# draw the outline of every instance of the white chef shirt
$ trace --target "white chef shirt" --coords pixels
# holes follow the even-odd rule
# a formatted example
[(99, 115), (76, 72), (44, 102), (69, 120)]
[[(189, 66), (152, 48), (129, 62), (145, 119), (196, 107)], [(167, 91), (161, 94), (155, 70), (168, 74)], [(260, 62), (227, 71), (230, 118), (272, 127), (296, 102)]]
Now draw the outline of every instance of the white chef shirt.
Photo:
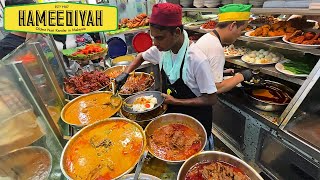
[[(190, 89), (197, 97), (201, 96), (201, 93), (206, 94), (212, 94), (216, 92), (217, 90), (214, 81), (214, 77), (210, 69), (210, 67), (205, 55), (200, 51), (194, 43), (193, 43), (189, 46), (188, 51), (188, 59), (185, 60), (186, 69), (186, 73), (187, 79), (185, 83)], [(153, 46), (144, 52), (142, 54), (143, 59), (150, 62), (154, 64), (159, 64), (159, 63), (161, 59), (162, 52), (158, 50), (155, 46)], [(177, 55), (172, 53), (172, 60), (175, 61)]]
[(225, 60), (224, 49), (221, 44), (218, 38), (215, 36), (209, 33), (208, 33), (204, 35), (196, 42), (196, 44), (201, 51), (205, 54), (210, 65), (212, 73), (213, 73), (215, 78), (214, 81), (215, 83), (219, 83), (223, 81), (223, 71), (225, 63)]

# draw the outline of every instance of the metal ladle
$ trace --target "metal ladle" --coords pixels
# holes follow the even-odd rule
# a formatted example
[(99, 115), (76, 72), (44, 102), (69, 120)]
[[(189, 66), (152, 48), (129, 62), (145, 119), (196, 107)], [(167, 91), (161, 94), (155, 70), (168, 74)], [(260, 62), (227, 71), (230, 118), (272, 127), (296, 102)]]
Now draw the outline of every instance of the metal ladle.
[(118, 107), (121, 103), (121, 98), (118, 93), (118, 92), (115, 87), (115, 81), (113, 81), (115, 80), (111, 81), (112, 86), (112, 90), (113, 94), (110, 98), (110, 104), (114, 107)]
[(145, 152), (144, 150), (144, 152), (140, 158), (135, 171), (134, 178), (133, 180), (138, 180), (142, 167), (144, 161), (148, 153), (147, 149)]

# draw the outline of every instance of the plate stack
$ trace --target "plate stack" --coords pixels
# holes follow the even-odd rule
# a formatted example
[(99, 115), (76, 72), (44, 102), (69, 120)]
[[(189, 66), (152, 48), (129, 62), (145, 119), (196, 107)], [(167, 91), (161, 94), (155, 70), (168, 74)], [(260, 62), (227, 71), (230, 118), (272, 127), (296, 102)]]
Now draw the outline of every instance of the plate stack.
[(248, 4), (249, 2), (249, 0), (233, 0), (233, 3), (236, 4)]
[(233, 2), (233, 0), (222, 0), (221, 4), (223, 5), (232, 4)]
[(221, 0), (204, 0), (204, 6), (208, 7), (209, 8), (217, 7), (219, 4), (220, 6)]
[(185, 8), (191, 7), (193, 3), (193, 0), (180, 0), (180, 5), (184, 7)]
[(193, 3), (194, 6), (198, 8), (204, 7), (204, 0), (194, 0)]
[(249, 4), (252, 4), (253, 7), (262, 7), (265, 0), (249, 0)]

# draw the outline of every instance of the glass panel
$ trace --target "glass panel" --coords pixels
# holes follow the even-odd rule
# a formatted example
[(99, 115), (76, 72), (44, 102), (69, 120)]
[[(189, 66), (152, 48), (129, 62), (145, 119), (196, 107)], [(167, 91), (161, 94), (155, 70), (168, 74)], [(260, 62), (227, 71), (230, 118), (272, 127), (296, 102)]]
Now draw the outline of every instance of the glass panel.
[[(17, 175), (22, 179), (39, 179), (39, 177), (46, 177), (49, 175), (48, 179), (62, 179), (63, 176), (60, 169), (59, 162), (62, 151), (62, 147), (46, 120), (39, 112), (38, 106), (34, 105), (33, 97), (31, 95), (38, 92), (29, 92), (22, 82), (22, 77), (19, 77), (12, 65), (8, 65), (0, 64), (0, 119), (0, 177), (6, 177), (15, 179)], [(37, 69), (33, 63), (30, 69), (32, 73), (40, 73), (42, 69)], [(34, 166), (35, 164), (40, 165), (37, 167), (42, 167), (42, 172)], [(12, 56), (14, 61), (19, 56)], [(30, 51), (21, 51), (25, 53)]]
[[(36, 50), (34, 44), (30, 42), (31, 43), (26, 43), (22, 45), (16, 50), (4, 59), (4, 62), (7, 64), (21, 62), (27, 71), (33, 84), (36, 88), (42, 100), (46, 106), (57, 126), (57, 124), (60, 117), (60, 112), (63, 106), (63, 105), (55, 91), (53, 87), (51, 86), (49, 78), (45, 76), (45, 71), (41, 65), (42, 60), (39, 55)], [(41, 45), (43, 49), (47, 51), (46, 56), (51, 56), (49, 51), (50, 51), (47, 47), (47, 45), (43, 39), (39, 39)], [(47, 61), (45, 59), (42, 61)]]
[(319, 92), (320, 84), (320, 80), (318, 79), (316, 83), (303, 101), (302, 103), (293, 116), (285, 128), (287, 131), (293, 134), (299, 138), (309, 143), (315, 147), (320, 150), (320, 140), (319, 142), (320, 136), (320, 99)]

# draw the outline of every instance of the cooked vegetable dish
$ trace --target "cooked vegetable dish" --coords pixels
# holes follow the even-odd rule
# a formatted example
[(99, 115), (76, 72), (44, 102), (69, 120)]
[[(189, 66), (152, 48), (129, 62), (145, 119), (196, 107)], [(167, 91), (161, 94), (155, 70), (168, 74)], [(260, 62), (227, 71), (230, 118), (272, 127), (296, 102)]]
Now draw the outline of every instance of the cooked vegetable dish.
[(63, 164), (64, 168), (69, 176), (73, 179), (81, 179), (85, 180), (90, 179), (101, 179), (107, 180), (115, 178), (127, 171), (137, 163), (143, 150), (144, 140), (142, 131), (132, 123), (122, 120), (118, 120), (114, 121), (110, 120), (111, 121), (105, 121), (86, 131), (81, 132), (77, 138), (69, 144), (64, 155)]
[(150, 149), (157, 157), (167, 160), (173, 161), (177, 161), (184, 160), (188, 158), (201, 150), (202, 145), (200, 139), (200, 135), (196, 131), (185, 125), (179, 124), (170, 124), (156, 129), (149, 139)]
[(188, 172), (186, 176), (185, 180), (250, 180), (250, 178), (243, 173), (240, 169), (224, 162), (200, 162), (193, 166)]

